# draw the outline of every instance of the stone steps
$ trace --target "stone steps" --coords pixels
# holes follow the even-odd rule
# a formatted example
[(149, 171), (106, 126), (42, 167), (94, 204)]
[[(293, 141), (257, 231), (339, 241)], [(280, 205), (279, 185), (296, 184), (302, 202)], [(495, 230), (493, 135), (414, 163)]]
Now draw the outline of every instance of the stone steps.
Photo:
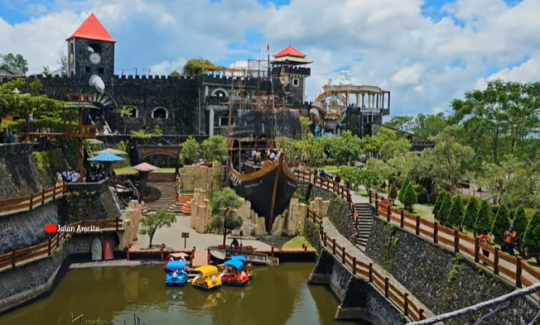
[(178, 204), (180, 212), (181, 213), (185, 215), (191, 215), (191, 202), (193, 199), (193, 194), (181, 194), (178, 199)]
[(354, 205), (358, 216), (358, 232), (354, 240), (356, 246), (360, 248), (361, 250), (365, 250), (368, 242), (373, 222), (373, 215), (371, 206), (367, 203), (355, 203)]
[(171, 212), (176, 214), (180, 213), (180, 207), (177, 202), (177, 190), (175, 182), (149, 182), (146, 187), (150, 190), (148, 194), (144, 195), (145, 207), (143, 212), (145, 215), (156, 211), (160, 209), (165, 209)]

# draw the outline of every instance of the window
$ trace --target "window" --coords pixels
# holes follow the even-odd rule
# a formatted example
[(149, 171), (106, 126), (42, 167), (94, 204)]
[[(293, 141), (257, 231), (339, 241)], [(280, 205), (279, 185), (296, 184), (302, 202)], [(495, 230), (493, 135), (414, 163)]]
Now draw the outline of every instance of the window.
[(89, 66), (88, 65), (85, 69), (86, 73), (91, 73), (91, 67)]
[(89, 43), (87, 49), (88, 53), (102, 53), (102, 49), (101, 45), (100, 45), (96, 43)]
[(104, 68), (98, 68), (98, 73), (100, 74), (104, 74)]
[(218, 90), (214, 92), (214, 96), (218, 97), (219, 98), (223, 98), (227, 97), (225, 92), (220, 90)]
[(298, 87), (300, 83), (298, 78), (294, 78), (293, 81), (293, 83), (292, 83), (294, 87)]
[(70, 42), (69, 50), (69, 54), (74, 54), (74, 44), (73, 42), (74, 41)]
[(168, 112), (165, 108), (159, 107), (157, 108), (156, 108), (152, 111), (152, 115), (151, 115), (153, 119), (164, 119), (168, 118)]
[(72, 69), (70, 73), (71, 77), (74, 77), (75, 75), (75, 71), (73, 70)]

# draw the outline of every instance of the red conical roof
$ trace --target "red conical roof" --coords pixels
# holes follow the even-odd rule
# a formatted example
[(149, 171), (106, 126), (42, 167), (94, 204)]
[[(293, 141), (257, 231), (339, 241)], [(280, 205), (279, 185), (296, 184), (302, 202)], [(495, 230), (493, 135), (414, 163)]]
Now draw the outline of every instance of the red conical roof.
[(115, 41), (108, 32), (99, 21), (96, 16), (92, 13), (80, 26), (67, 40), (75, 38), (80, 38), (99, 41), (109, 42), (116, 43), (116, 39)]
[(288, 56), (294, 57), (305, 58), (306, 56), (306, 55), (298, 51), (292, 47), (290, 46), (288, 46), (288, 47), (278, 53), (272, 56), (275, 58), (283, 57)]

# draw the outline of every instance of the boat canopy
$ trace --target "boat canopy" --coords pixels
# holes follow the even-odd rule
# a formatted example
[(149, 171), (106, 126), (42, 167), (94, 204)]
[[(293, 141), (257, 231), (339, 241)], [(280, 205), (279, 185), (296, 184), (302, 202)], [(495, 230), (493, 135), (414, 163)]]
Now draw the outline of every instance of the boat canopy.
[(235, 256), (231, 256), (231, 260), (239, 260), (245, 262), (247, 262), (247, 260), (245, 256), (243, 255), (233, 255)]
[(194, 269), (195, 272), (197, 272), (201, 273), (201, 275), (206, 277), (210, 276), (215, 275), (218, 273), (218, 270), (216, 266), (210, 265), (205, 265), (207, 266), (202, 266)]
[(185, 268), (186, 264), (186, 262), (184, 261), (169, 261), (166, 266), (167, 270), (182, 270)]
[(179, 252), (181, 253), (170, 253), (167, 257), (167, 259), (173, 258), (175, 260), (180, 260), (181, 258), (185, 258), (189, 257), (189, 255), (185, 253)]
[(223, 264), (226, 266), (234, 267), (238, 272), (243, 270), (244, 266), (244, 263), (239, 259), (232, 259), (227, 261)]

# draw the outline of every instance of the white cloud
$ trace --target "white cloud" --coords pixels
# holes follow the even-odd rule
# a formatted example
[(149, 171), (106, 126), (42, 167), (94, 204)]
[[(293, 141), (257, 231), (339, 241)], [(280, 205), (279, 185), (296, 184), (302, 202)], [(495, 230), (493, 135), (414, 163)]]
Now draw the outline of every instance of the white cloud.
[(154, 65), (150, 68), (153, 75), (168, 75), (172, 73), (174, 71), (176, 71), (180, 73), (182, 72), (182, 68), (184, 65), (186, 61), (185, 59), (179, 59), (179, 60), (172, 62), (166, 60)]
[[(502, 0), (457, 0), (443, 9), (451, 16), (436, 20), (422, 15), (423, 0), (334, 0), (331, 7), (325, 0), (291, 0), (291, 4), (282, 6), (262, 5), (255, 0), (225, 0), (213, 3), (205, 1), (182, 1), (182, 5), (164, 0), (119, 0), (113, 1), (93, 0), (94, 13), (118, 41), (117, 48), (116, 70), (126, 72), (135, 67), (151, 67), (153, 74), (168, 74), (182, 65), (183, 59), (196, 57), (233, 62), (230, 67), (247, 67), (247, 59), (259, 57), (259, 49), (264, 49), (268, 41), (273, 54), (290, 43), (313, 60), (312, 75), (307, 82), (308, 100), (313, 100), (329, 79), (338, 80), (342, 67), (348, 67), (352, 83), (380, 86), (392, 92), (392, 112), (401, 114), (426, 113), (445, 111), (451, 99), (460, 96), (466, 91), (495, 78), (505, 78), (518, 81), (534, 81), (540, 74), (540, 19), (540, 0), (523, 0), (509, 8)], [(65, 40), (89, 14), (90, 0), (76, 2), (56, 0), (53, 6), (43, 6), (41, 2), (28, 0), (23, 3), (35, 18), (23, 23), (10, 25), (0, 18), (0, 42), (3, 52), (21, 53), (29, 60), (31, 72), (40, 72), (44, 65), (56, 66), (58, 51), (65, 48)], [(250, 44), (244, 41), (245, 34), (259, 33), (263, 35), (258, 44)], [(510, 69), (504, 67), (530, 56), (529, 61)], [(503, 68), (484, 79), (486, 72), (492, 70), (493, 64)], [(467, 67), (449, 67), (457, 58), (465, 63)], [(235, 42), (235, 49), (226, 48), (230, 42)], [(8, 2), (0, 1), (0, 7), (7, 6)]]

